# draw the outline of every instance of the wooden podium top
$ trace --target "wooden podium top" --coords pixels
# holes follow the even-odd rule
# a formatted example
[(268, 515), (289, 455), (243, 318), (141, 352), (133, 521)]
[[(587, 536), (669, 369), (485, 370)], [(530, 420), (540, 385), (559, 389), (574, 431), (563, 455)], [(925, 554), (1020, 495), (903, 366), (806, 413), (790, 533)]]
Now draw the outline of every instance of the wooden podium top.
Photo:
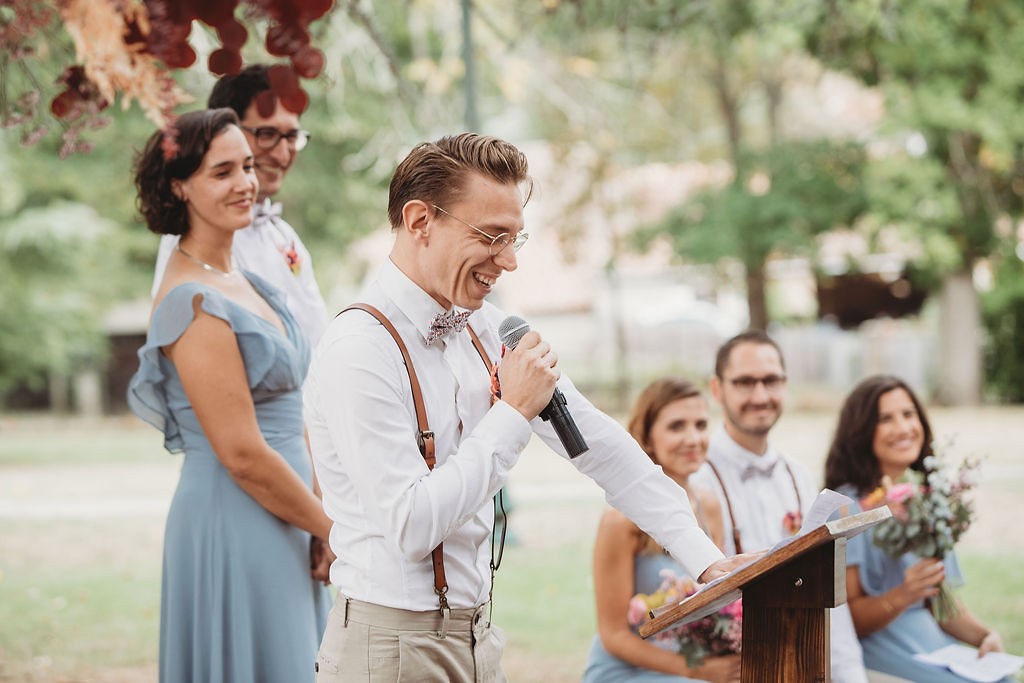
[(694, 621), (714, 613), (742, 596), (743, 587), (825, 544), (856, 535), (891, 517), (889, 507), (882, 506), (873, 509), (828, 522), (805, 533), (783, 542), (756, 560), (707, 585), (701, 590), (680, 603), (662, 607), (652, 613), (653, 618), (640, 627), (639, 634), (645, 638), (679, 623)]

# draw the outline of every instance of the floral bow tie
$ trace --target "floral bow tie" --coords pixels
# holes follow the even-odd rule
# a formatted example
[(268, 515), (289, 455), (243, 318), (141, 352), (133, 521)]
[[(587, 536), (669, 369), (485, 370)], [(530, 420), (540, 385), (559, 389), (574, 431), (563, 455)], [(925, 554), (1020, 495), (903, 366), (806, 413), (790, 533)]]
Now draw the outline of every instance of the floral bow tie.
[(282, 214), (282, 204), (279, 202), (272, 202), (268, 196), (264, 201), (254, 205), (254, 219), (280, 217)]
[(465, 329), (471, 311), (459, 311), (453, 310), (436, 314), (430, 324), (428, 335), (425, 342), (429, 345), (441, 338), (451, 333), (458, 333)]
[(752, 464), (748, 465), (740, 474), (740, 478), (743, 483), (755, 477), (761, 477), (767, 479), (771, 477), (774, 469), (778, 462), (778, 459), (765, 466), (759, 466)]

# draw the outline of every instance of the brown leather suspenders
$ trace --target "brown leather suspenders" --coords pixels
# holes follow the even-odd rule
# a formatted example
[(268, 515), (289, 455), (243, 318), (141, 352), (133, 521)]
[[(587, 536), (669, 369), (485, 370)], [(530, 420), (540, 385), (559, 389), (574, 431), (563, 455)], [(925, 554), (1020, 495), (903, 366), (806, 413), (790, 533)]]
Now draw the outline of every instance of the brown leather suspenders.
[[(732, 509), (729, 495), (723, 480), (715, 465), (708, 459), (706, 462), (717, 480), (721, 489), (726, 505), (729, 516), (735, 548), (735, 552), (739, 554), (743, 553), (742, 545), (740, 540), (741, 534)], [(791, 468), (787, 462), (783, 460), (783, 464), (786, 468), (793, 486), (797, 501), (798, 508), (802, 513), (802, 502), (799, 489), (795, 477)]]
[[(375, 307), (362, 303), (356, 303), (349, 306), (338, 314), (354, 309), (362, 310), (378, 320), (394, 339), (403, 357), (410, 382), (417, 421), (417, 442), (422, 456), (427, 464), (428, 470), (432, 470), (436, 464), (434, 434), (429, 428), (422, 393), (412, 361), (407, 348), (398, 332), (388, 318)], [(439, 543), (432, 551), (432, 561), (434, 577), (434, 588), (438, 598), (441, 611), (445, 614), (449, 609), (446, 595), (448, 588), (444, 566), (443, 543)], [(468, 324), (466, 328), (474, 345), (489, 374), (492, 368), (491, 363), (483, 346), (473, 329)]]
[(740, 554), (743, 552), (740, 537), (741, 535), (731, 505), (731, 501), (723, 480), (714, 464), (709, 459), (705, 461), (717, 479), (725, 500), (730, 521), (736, 554)]

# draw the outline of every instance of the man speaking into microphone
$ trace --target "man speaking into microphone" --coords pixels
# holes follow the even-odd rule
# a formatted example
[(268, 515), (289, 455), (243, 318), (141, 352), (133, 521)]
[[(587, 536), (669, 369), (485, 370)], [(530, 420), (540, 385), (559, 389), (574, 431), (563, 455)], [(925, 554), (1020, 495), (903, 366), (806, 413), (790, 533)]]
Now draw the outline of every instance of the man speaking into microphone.
[[(519, 251), (528, 241), (522, 210), (532, 191), (526, 157), (509, 142), (469, 133), (417, 145), (397, 167), (390, 185), (388, 214), (395, 240), (390, 256), (357, 303), (333, 319), (315, 352), (306, 386), (305, 419), (325, 510), (334, 523), (329, 542), (337, 557), (329, 573), (338, 593), (316, 662), (319, 683), (374, 680), (502, 681), (503, 633), (490, 624), (492, 497), (502, 487), (534, 431), (562, 457), (569, 457), (562, 440), (570, 437), (574, 466), (604, 488), (607, 500), (672, 553), (692, 575), (708, 582), (751, 559), (740, 556), (726, 560), (698, 526), (684, 494), (648, 457), (617, 422), (593, 407), (558, 370), (557, 355), (536, 331), (526, 331), (504, 350), (498, 331), (508, 316), (485, 300), (504, 272), (516, 270)], [(560, 434), (540, 413), (560, 412)]]

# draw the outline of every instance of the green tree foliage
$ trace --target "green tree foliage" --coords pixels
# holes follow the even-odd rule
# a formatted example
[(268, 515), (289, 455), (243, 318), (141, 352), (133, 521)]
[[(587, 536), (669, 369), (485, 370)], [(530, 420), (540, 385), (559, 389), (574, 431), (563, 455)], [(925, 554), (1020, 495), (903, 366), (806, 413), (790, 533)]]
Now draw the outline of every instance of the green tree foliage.
[(961, 269), (994, 252), (998, 239), (993, 229), (998, 218), (1007, 213), (1020, 214), (1024, 197), (1024, 123), (1018, 113), (1024, 97), (1024, 74), (1018, 66), (1024, 58), (1024, 44), (1018, 39), (1024, 29), (1024, 4), (1001, 0), (950, 3), (942, 0), (916, 0), (912, 2), (855, 1), (829, 4), (809, 36), (810, 49), (832, 66), (852, 73), (870, 85), (877, 85), (886, 93), (892, 126), (924, 135), (926, 157), (935, 160), (945, 171), (960, 208), (960, 215), (946, 223), (925, 219), (929, 227), (947, 233), (962, 256)]
[(988, 337), (985, 353), (985, 365), (989, 387), (1000, 400), (1024, 404), (1024, 354), (1021, 350), (1021, 341), (1024, 337), (1024, 268), (1019, 258), (1007, 257), (1007, 270), (1012, 268), (1014, 272), (1003, 272), (995, 288), (983, 296), (983, 311)]
[(68, 374), (77, 366), (100, 363), (104, 350), (104, 339), (98, 325), (107, 301), (116, 294), (110, 266), (115, 255), (108, 250), (116, 226), (100, 217), (91, 207), (79, 203), (53, 202), (48, 207), (23, 210), (16, 218), (0, 221), (0, 334), (0, 397), (17, 382), (38, 385), (45, 373)]
[[(113, 302), (147, 294), (157, 238), (135, 221), (134, 194), (130, 173), (133, 149), (140, 146), (153, 126), (135, 113), (112, 112), (110, 125), (86, 134), (93, 151), (61, 159), (58, 152), (66, 142), (58, 135), (46, 135), (33, 146), (22, 145), (16, 129), (0, 131), (0, 245), (0, 396), (20, 382), (39, 389), (48, 374), (68, 375), (77, 367), (101, 365), (106, 352), (102, 318)], [(59, 71), (55, 60), (37, 59), (33, 76), (46, 82)], [(58, 44), (50, 55), (63, 56)], [(62, 124), (49, 122), (59, 130)]]
[[(670, 214), (664, 222), (641, 232), (641, 245), (664, 232), (671, 239), (674, 251), (695, 262), (716, 263), (726, 259), (739, 259), (747, 273), (748, 285), (756, 287), (756, 280), (763, 281), (763, 269), (769, 257), (801, 255), (814, 258), (815, 237), (828, 230), (851, 225), (867, 208), (864, 180), (866, 161), (863, 149), (856, 144), (809, 141), (786, 143), (761, 152), (744, 154), (743, 165), (748, 170), (749, 180), (746, 184), (733, 183), (701, 193)], [(751, 305), (751, 326), (764, 327), (768, 312), (762, 308), (762, 318), (758, 319), (756, 304)]]
[[(9, 126), (0, 132), (0, 162), (4, 180), (0, 185), (0, 291), (0, 326), (5, 342), (0, 349), (0, 393), (15, 382), (42, 383), (47, 372), (67, 372), (73, 364), (102, 352), (102, 346), (90, 345), (87, 351), (71, 353), (71, 340), (99, 340), (102, 315), (113, 302), (148, 297), (158, 239), (136, 219), (131, 174), (133, 154), (156, 128), (135, 103), (125, 112), (116, 101), (88, 126), (48, 116), (47, 104), (60, 93), (59, 75), (77, 56), (53, 6), (31, 20), (18, 14), (32, 3), (20, 0), (15, 8), (0, 7), (0, 28), (9, 40), (23, 22), (33, 31), (14, 54), (0, 54), (0, 114)], [(430, 136), (459, 131), (462, 106), (456, 42), (450, 40), (455, 11), (443, 12), (432, 6), (377, 5), (370, 11), (350, 2), (310, 27), (313, 43), (326, 54), (328, 66), (319, 78), (302, 82), (313, 103), (302, 116), (303, 125), (313, 133), (313, 141), (299, 156), (278, 199), (285, 203), (287, 217), (303, 235), (316, 260), (317, 274), (332, 309), (346, 302), (330, 299), (334, 283), (357, 284), (364, 275), (346, 255), (352, 241), (372, 230), (386, 231), (386, 187), (398, 159), (415, 143)], [(188, 41), (199, 55), (195, 67), (174, 72), (176, 82), (193, 100), (177, 108), (178, 113), (202, 107), (215, 78), (206, 69), (208, 54), (220, 44), (212, 30), (196, 22)], [(94, 207), (88, 221), (104, 225), (104, 230), (71, 229), (85, 220), (79, 212), (58, 238), (51, 234), (30, 260), (7, 238), (25, 225), (51, 227), (77, 205)], [(266, 24), (238, 12), (254, 37), (243, 49), (246, 61), (276, 61), (259, 49)], [(75, 296), (56, 302), (64, 288)]]
[[(886, 96), (890, 130), (899, 135), (919, 135), (918, 160), (905, 159), (905, 175), (919, 170), (932, 181), (912, 188), (923, 194), (892, 201), (899, 189), (880, 187), (888, 219), (914, 227), (922, 237), (937, 233), (945, 239), (929, 241), (941, 248), (943, 255), (930, 259), (945, 280), (944, 293), (969, 282), (974, 266), (998, 253), (1005, 236), (997, 231), (998, 224), (1021, 215), (1024, 204), (1024, 122), (1019, 111), (1024, 99), (1024, 72), (1018, 67), (1024, 59), (1024, 4), (1010, 0), (888, 2), (877, 0), (853, 0), (819, 4), (820, 13), (808, 32), (808, 48), (827, 63), (881, 89)], [(982, 320), (976, 296), (973, 310), (946, 310), (950, 315), (942, 324), (940, 370), (940, 387), (954, 388), (941, 397), (952, 402), (974, 402), (979, 396), (981, 354), (969, 354)], [(947, 210), (952, 199), (957, 211)]]

